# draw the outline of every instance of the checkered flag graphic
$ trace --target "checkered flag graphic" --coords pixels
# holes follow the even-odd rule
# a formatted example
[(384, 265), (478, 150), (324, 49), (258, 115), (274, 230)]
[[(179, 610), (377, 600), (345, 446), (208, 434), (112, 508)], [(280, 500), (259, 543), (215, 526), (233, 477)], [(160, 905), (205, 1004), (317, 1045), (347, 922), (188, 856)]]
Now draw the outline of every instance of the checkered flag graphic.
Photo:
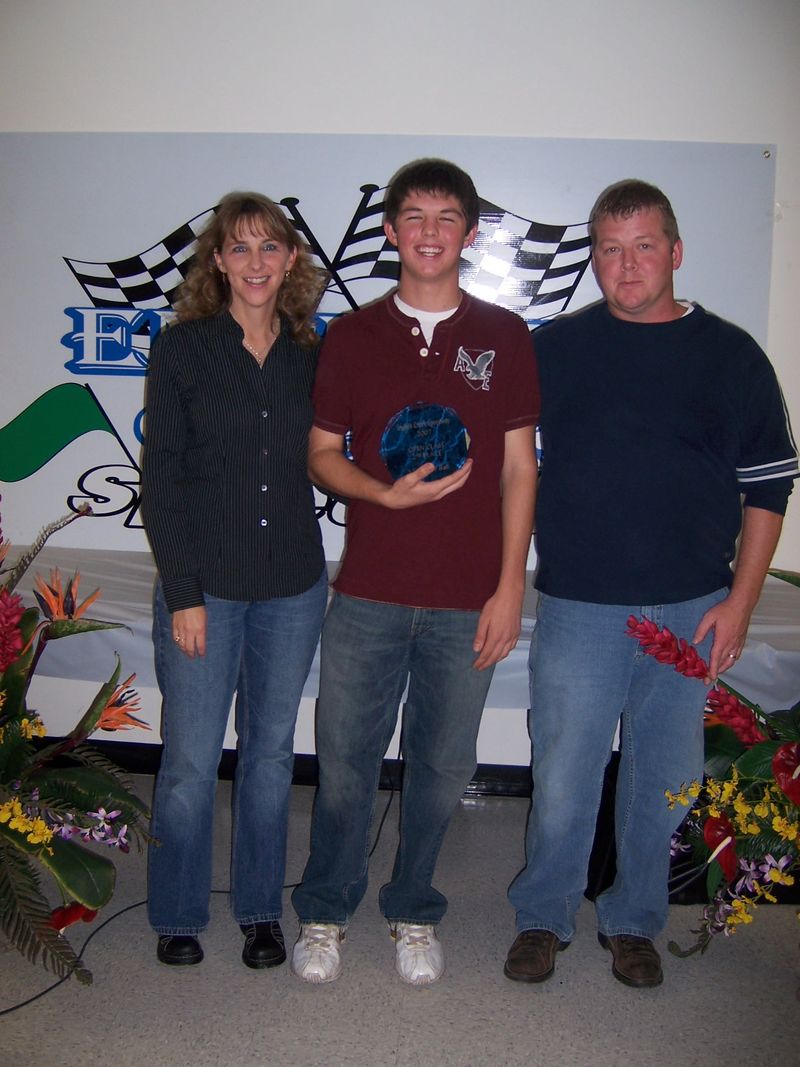
[(560, 313), (566, 308), (589, 262), (591, 251), (587, 224), (549, 225), (522, 218), (481, 199), (479, 224), (475, 242), (463, 251), (460, 272), (461, 285), (468, 293), (516, 312), (530, 325)]
[[(587, 224), (551, 225), (536, 222), (513, 214), (485, 200), (480, 200), (480, 218), (475, 242), (461, 253), (460, 283), (468, 293), (518, 313), (530, 326), (562, 312), (568, 304), (588, 264), (591, 250)], [(340, 288), (358, 279), (383, 279), (395, 282), (399, 279), (400, 266), (396, 248), (386, 239), (383, 229), (385, 187), (361, 186), (362, 198), (331, 265)]]
[(332, 267), (340, 283), (346, 284), (357, 279), (384, 279), (395, 282), (399, 279), (400, 265), (397, 249), (388, 241), (383, 230), (384, 198), (385, 189), (374, 185), (365, 185), (361, 187), (362, 199), (332, 261)]
[[(177, 290), (185, 278), (191, 266), (198, 237), (217, 210), (216, 206), (197, 215), (144, 252), (126, 259), (106, 263), (74, 260), (65, 257), (65, 261), (95, 307), (136, 307), (142, 309), (164, 310), (172, 307), (176, 298)], [(279, 205), (296, 228), (307, 241), (318, 266), (329, 269), (329, 262), (321, 246), (296, 208), (297, 198), (285, 198)]]
[(129, 258), (110, 262), (90, 262), (64, 258), (67, 264), (93, 305), (100, 308), (135, 307), (142, 309), (163, 310), (172, 306), (178, 288), (188, 273), (198, 236), (217, 209), (211, 208), (194, 217), (145, 251)]

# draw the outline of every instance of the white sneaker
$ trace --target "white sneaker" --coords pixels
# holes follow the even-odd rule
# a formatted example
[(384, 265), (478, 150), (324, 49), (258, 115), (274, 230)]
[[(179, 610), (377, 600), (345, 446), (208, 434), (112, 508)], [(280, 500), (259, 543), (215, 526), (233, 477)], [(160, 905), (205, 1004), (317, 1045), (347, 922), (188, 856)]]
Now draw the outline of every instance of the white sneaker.
[(319, 984), (333, 981), (340, 975), (342, 967), (341, 962), (340, 944), (344, 939), (344, 930), (336, 924), (301, 924), (299, 936), (292, 953), (292, 970), (298, 977), (308, 982)]
[(433, 925), (398, 922), (390, 932), (396, 943), (396, 970), (403, 980), (413, 985), (425, 985), (433, 983), (441, 977), (445, 969), (443, 950)]

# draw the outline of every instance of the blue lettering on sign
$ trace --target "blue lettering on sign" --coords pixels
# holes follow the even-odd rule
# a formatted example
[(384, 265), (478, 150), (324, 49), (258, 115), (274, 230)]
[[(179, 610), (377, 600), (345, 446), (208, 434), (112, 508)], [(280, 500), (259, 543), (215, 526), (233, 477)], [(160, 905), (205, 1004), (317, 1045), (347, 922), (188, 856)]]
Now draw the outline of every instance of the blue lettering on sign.
[(133, 308), (85, 308), (67, 307), (64, 312), (73, 320), (73, 330), (61, 337), (61, 343), (72, 350), (72, 357), (64, 366), (74, 374), (146, 375), (151, 345), (163, 326), (176, 316), (172, 310), (144, 310)]

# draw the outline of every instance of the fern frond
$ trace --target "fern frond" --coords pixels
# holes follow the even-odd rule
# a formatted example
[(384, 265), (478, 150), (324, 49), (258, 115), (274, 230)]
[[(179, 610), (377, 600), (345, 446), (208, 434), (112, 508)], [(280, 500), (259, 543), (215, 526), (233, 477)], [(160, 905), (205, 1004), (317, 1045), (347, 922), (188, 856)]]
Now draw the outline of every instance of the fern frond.
[(94, 746), (85, 742), (80, 742), (70, 752), (71, 757), (84, 764), (104, 771), (115, 778), (117, 782), (130, 792), (135, 793), (133, 781), (119, 766), (105, 756)]
[(92, 984), (92, 974), (82, 963), (67, 940), (50, 926), (51, 909), (41, 890), (39, 878), (34, 868), (22, 852), (6, 842), (0, 841), (0, 927), (10, 944), (34, 965), (40, 956), (44, 967), (61, 977), (73, 975), (83, 984)]

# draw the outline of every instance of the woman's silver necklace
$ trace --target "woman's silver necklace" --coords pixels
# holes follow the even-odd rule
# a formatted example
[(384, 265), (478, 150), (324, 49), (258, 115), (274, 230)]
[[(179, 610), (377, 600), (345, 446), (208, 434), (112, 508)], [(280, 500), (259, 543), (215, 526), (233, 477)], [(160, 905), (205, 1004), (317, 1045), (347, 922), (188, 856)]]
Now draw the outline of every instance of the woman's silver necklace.
[(269, 328), (272, 334), (272, 338), (267, 344), (266, 348), (262, 353), (252, 345), (244, 337), (242, 343), (245, 348), (255, 359), (259, 366), (263, 366), (271, 347), (278, 334), (279, 330), (274, 321)]

